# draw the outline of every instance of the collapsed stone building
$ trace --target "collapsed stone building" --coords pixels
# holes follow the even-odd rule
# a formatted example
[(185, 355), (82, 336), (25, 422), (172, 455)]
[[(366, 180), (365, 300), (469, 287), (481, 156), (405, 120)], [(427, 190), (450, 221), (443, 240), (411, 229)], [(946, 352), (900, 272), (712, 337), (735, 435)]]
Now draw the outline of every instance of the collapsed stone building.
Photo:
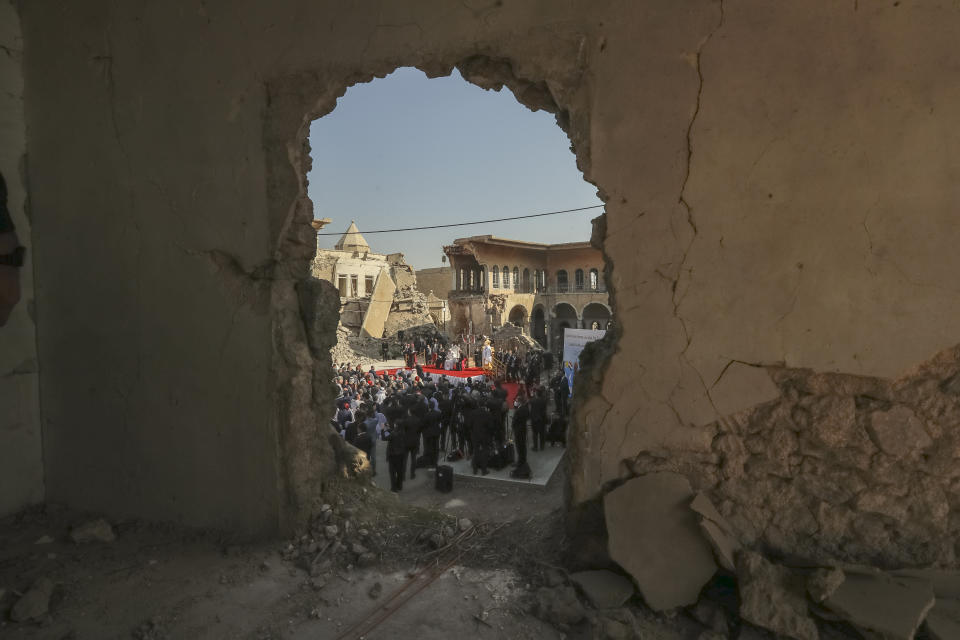
[(424, 295), (417, 287), (417, 280), (415, 270), (405, 262), (403, 254), (375, 254), (353, 221), (350, 225), (332, 249), (318, 249), (311, 266), (312, 277), (330, 282), (336, 286), (340, 299), (340, 321), (350, 334), (364, 338), (390, 338), (405, 329), (431, 323), (442, 326), (447, 317), (445, 301), (431, 294)]
[[(0, 2), (0, 169), (7, 178), (15, 223), (31, 257), (22, 274), (24, 298), (0, 336), (0, 511), (6, 514), (38, 501), (266, 536), (292, 531), (307, 519), (338, 470), (335, 447), (314, 433), (330, 395), (326, 353), (338, 322), (336, 288), (307, 281), (316, 247), (306, 186), (309, 122), (330, 112), (348, 87), (411, 65), (437, 77), (456, 69), (478, 87), (510, 90), (525, 107), (550, 111), (570, 138), (578, 166), (607, 203), (592, 240), (601, 252), (616, 323), (603, 342), (587, 350), (572, 417), (568, 500), (571, 528), (603, 548), (607, 533), (602, 504), (629, 483), (668, 476), (684, 499), (703, 491), (745, 550), (822, 565), (867, 563), (889, 569), (924, 566), (956, 569), (960, 505), (960, 391), (957, 192), (956, 6), (935, 1), (776, 3), (736, 0), (541, 3), (533, 0), (445, 5), (419, 1), (343, 6), (335, 2), (212, 3), (8, 2)], [(605, 515), (612, 521), (638, 505), (611, 499)], [(666, 548), (672, 541), (653, 536), (649, 548)]]

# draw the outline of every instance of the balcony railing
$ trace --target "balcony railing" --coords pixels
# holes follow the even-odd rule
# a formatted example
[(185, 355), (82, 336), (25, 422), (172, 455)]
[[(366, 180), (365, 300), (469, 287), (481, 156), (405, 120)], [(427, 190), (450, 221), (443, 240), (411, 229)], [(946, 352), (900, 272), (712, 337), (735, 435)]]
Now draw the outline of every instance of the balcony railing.
[[(599, 286), (595, 288), (585, 287), (578, 287), (569, 285), (550, 285), (535, 287), (532, 284), (528, 286), (508, 287), (495, 287), (490, 289), (489, 293), (494, 294), (531, 293), (542, 295), (563, 294), (604, 294), (608, 291), (605, 286)], [(470, 294), (486, 293), (482, 291), (467, 291), (457, 292), (465, 295)]]

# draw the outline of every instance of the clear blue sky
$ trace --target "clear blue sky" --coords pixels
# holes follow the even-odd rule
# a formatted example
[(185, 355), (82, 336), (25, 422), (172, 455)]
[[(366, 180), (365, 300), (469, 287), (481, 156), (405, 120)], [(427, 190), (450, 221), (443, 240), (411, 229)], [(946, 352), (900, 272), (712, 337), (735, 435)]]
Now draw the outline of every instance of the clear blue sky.
[[(324, 231), (342, 233), (354, 219), (361, 231), (469, 221), (529, 214), (600, 204), (595, 187), (582, 179), (565, 133), (557, 126), (553, 115), (542, 111), (534, 113), (516, 101), (510, 90), (486, 91), (464, 81), (457, 71), (447, 78), (429, 79), (417, 69), (402, 68), (385, 78), (351, 87), (330, 114), (312, 122), (310, 138), (313, 160), (308, 187), (317, 218), (329, 217), (334, 221)], [(524, 240), (551, 243), (589, 240), (591, 219), (603, 213), (600, 209), (535, 219), (426, 231), (364, 235), (375, 253), (402, 252), (415, 268), (442, 266), (442, 246), (459, 237), (488, 234)], [(338, 236), (319, 236), (319, 248), (333, 248)]]

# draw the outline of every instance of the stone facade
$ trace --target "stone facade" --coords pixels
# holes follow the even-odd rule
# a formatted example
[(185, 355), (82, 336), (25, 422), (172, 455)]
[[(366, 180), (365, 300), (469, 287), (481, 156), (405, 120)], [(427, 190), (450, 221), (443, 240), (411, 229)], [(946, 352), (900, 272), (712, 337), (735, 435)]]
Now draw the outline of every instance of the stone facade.
[(477, 236), (458, 239), (444, 249), (451, 264), (453, 290), (448, 294), (451, 313), (451, 334), (463, 332), (490, 334), (508, 321), (518, 325), (547, 348), (557, 349), (562, 343), (562, 328), (608, 328), (613, 321), (604, 278), (602, 253), (586, 242), (549, 245), (487, 236)]

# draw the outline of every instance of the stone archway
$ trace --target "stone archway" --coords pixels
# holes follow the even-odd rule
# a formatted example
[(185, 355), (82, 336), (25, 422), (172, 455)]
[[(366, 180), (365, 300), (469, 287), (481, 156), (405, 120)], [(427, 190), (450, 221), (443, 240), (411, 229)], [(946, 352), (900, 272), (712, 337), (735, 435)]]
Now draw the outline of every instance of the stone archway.
[(546, 314), (543, 305), (537, 305), (532, 312), (530, 326), (530, 334), (542, 347), (547, 348), (547, 337)]
[(606, 330), (612, 317), (610, 309), (605, 304), (594, 302), (586, 305), (581, 312), (582, 326), (586, 329), (601, 329)]
[(576, 309), (568, 303), (562, 302), (554, 306), (552, 313), (552, 319), (550, 329), (550, 342), (551, 348), (555, 351), (562, 348), (563, 340), (563, 330), (567, 328), (579, 328), (579, 318)]
[(510, 311), (508, 317), (508, 321), (520, 327), (525, 331), (527, 330), (527, 325), (528, 313), (526, 308), (522, 305), (515, 305)]

